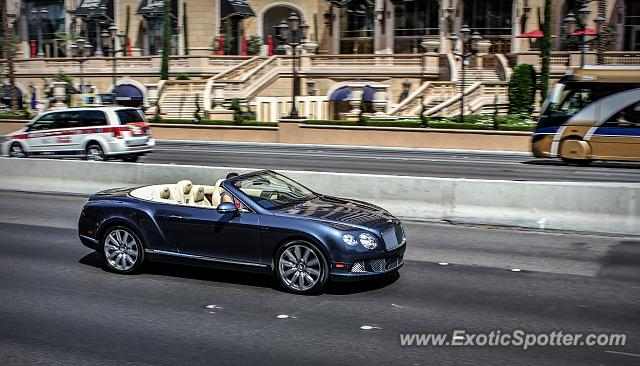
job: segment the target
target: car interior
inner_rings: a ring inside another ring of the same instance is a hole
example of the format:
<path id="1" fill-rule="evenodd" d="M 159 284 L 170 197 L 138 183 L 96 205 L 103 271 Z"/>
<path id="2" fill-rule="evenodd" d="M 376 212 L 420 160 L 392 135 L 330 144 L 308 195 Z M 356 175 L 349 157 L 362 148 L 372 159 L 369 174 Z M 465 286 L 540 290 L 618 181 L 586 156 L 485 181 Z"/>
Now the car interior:
<path id="1" fill-rule="evenodd" d="M 131 192 L 131 195 L 137 198 L 154 201 L 173 204 L 197 206 L 210 207 L 216 208 L 220 203 L 225 202 L 235 203 L 240 210 L 245 210 L 244 205 L 224 190 L 220 185 L 225 179 L 219 179 L 213 186 L 209 185 L 195 185 L 189 180 L 182 180 L 174 184 L 166 184 L 147 186 L 139 188 Z"/>

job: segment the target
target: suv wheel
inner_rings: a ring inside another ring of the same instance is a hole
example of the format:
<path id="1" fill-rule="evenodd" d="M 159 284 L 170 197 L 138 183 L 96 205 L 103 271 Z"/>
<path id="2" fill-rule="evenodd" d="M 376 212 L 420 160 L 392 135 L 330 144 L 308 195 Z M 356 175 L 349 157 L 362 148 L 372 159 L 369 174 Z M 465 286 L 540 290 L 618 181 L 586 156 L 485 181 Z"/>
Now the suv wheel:
<path id="1" fill-rule="evenodd" d="M 22 158 L 26 157 L 26 155 L 23 148 L 22 149 L 22 145 L 16 142 L 17 143 L 13 143 L 10 147 L 9 156 L 12 157 L 18 158 Z"/>
<path id="2" fill-rule="evenodd" d="M 86 160 L 97 161 L 104 161 L 105 157 L 104 152 L 100 145 L 95 143 L 92 143 L 87 146 L 86 151 Z"/>

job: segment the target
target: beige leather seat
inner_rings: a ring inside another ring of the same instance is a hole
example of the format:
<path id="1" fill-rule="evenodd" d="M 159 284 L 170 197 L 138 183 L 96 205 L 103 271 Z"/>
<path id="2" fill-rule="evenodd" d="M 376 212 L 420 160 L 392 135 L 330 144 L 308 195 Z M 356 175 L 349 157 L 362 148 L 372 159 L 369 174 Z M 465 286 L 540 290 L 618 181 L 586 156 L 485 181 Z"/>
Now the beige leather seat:
<path id="1" fill-rule="evenodd" d="M 221 183 L 226 179 L 220 179 L 215 183 L 214 188 L 212 194 L 212 202 L 213 206 L 217 207 L 221 202 L 221 196 L 224 191 L 224 189 L 220 187 Z"/>
<path id="2" fill-rule="evenodd" d="M 193 194 L 193 199 L 191 203 L 190 204 L 197 206 L 202 206 L 211 207 L 212 205 L 209 201 L 205 196 L 205 190 L 203 186 L 195 185 L 197 186 L 193 186 L 192 190 Z"/>
<path id="3" fill-rule="evenodd" d="M 173 200 L 172 193 L 171 195 L 171 190 L 169 186 L 161 186 L 158 192 L 157 193 L 157 197 L 162 200 Z"/>
<path id="4" fill-rule="evenodd" d="M 176 185 L 176 195 L 175 199 L 180 203 L 188 204 L 193 201 L 192 189 L 193 185 L 190 180 L 180 180 Z"/>

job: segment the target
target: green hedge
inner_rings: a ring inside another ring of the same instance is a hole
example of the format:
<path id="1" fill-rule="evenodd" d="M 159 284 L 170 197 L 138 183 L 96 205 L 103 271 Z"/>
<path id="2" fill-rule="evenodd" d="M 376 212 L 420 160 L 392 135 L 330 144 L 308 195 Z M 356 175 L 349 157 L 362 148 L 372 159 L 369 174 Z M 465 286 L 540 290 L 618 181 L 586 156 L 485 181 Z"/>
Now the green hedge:
<path id="1" fill-rule="evenodd" d="M 24 113 L 18 114 L 10 114 L 0 113 L 0 120 L 5 119 L 10 119 L 25 120 L 29 120 L 33 118 L 33 115 L 29 114 L 22 114 Z"/>
<path id="2" fill-rule="evenodd" d="M 220 120 L 210 120 L 204 119 L 197 123 L 192 120 L 176 119 L 164 119 L 157 121 L 153 119 L 149 119 L 151 123 L 166 124 L 183 124 L 206 125 L 221 125 L 244 126 L 254 126 L 273 127 L 277 127 L 277 122 L 263 122 L 251 120 L 236 122 L 232 121 Z"/>
<path id="3" fill-rule="evenodd" d="M 427 117 L 423 119 L 428 128 L 457 129 L 484 130 L 493 130 L 493 116 L 489 115 L 472 115 L 464 117 L 464 123 L 459 123 L 460 117 Z M 364 124 L 357 121 L 333 120 L 311 120 L 304 122 L 313 125 L 361 126 L 388 127 L 400 127 L 421 128 L 421 121 L 417 119 L 402 119 L 394 121 L 383 121 L 369 120 Z M 496 121 L 499 125 L 499 130 L 510 131 L 533 131 L 536 121 L 528 115 L 522 114 L 516 115 L 504 115 L 496 116 Z"/>

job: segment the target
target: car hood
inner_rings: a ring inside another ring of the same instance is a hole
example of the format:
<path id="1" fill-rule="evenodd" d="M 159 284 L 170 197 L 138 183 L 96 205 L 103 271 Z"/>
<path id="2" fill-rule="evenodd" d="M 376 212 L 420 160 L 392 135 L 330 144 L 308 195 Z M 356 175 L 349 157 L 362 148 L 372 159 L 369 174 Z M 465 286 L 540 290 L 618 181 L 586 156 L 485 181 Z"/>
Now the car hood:
<path id="1" fill-rule="evenodd" d="M 274 211 L 275 215 L 288 216 L 303 217 L 329 223 L 344 224 L 350 226 L 371 228 L 381 230 L 389 226 L 398 221 L 395 217 L 385 210 L 377 206 L 364 202 L 355 200 L 326 196 L 318 196 L 318 197 L 296 205 L 280 209 Z"/>

